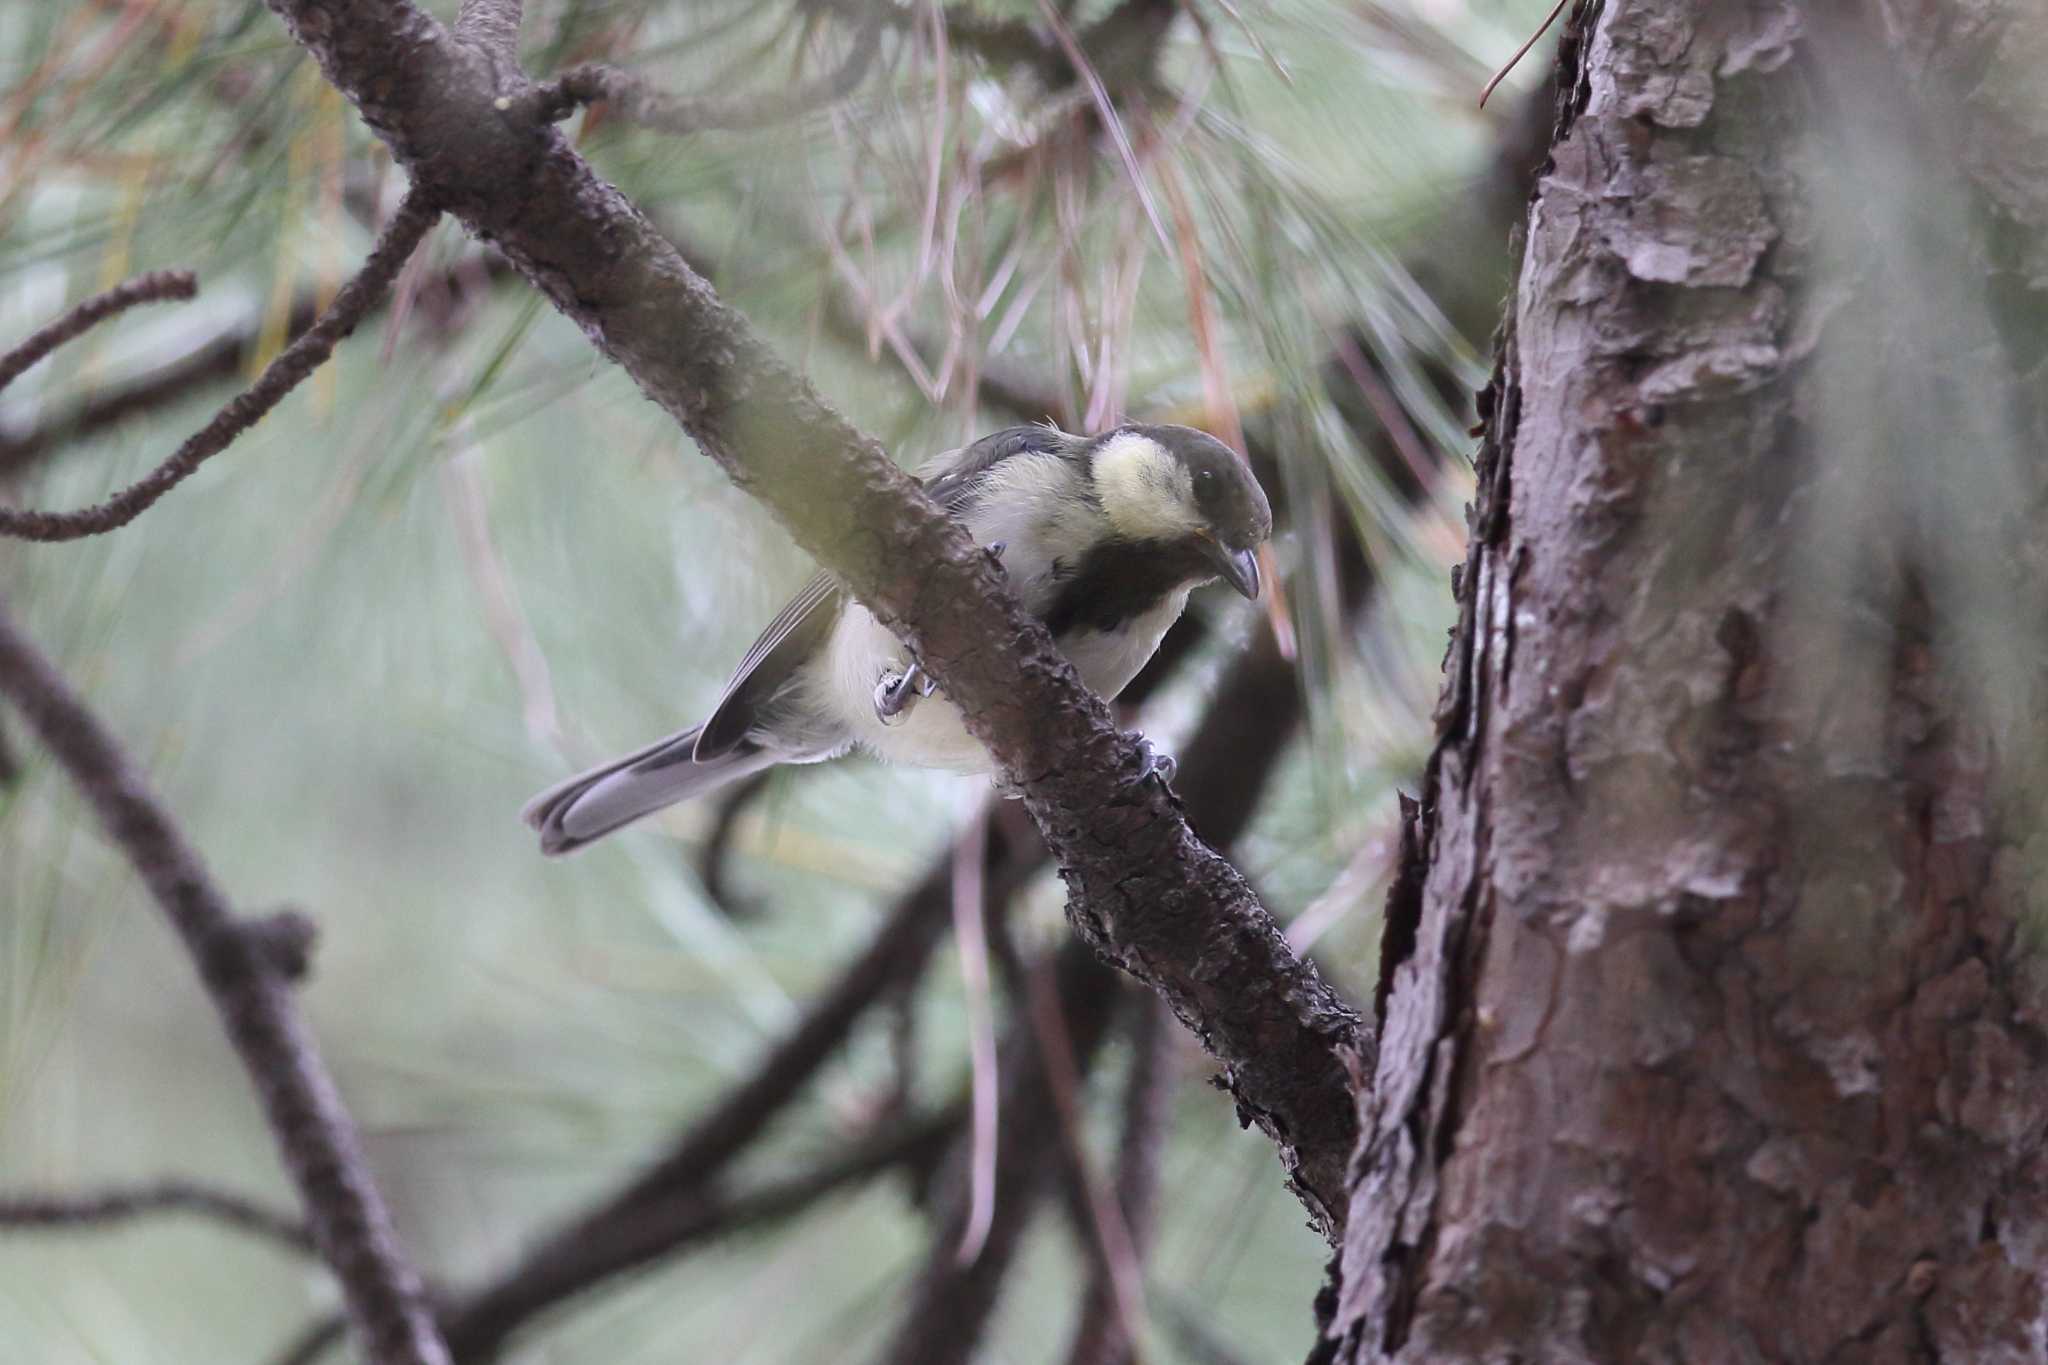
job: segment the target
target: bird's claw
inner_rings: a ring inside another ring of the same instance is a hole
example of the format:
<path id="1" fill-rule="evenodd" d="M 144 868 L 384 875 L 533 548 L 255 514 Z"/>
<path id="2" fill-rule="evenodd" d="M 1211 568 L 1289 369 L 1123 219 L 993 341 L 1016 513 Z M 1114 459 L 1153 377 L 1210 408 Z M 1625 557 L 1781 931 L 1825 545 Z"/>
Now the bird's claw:
<path id="1" fill-rule="evenodd" d="M 897 725 L 916 699 L 930 696 L 937 685 L 918 663 L 913 662 L 901 673 L 885 674 L 876 687 L 874 701 L 876 717 L 885 726 Z"/>
<path id="2" fill-rule="evenodd" d="M 1177 761 L 1170 755 L 1157 750 L 1141 731 L 1126 731 L 1126 736 L 1136 744 L 1145 763 L 1144 777 L 1156 779 L 1164 787 L 1172 782 L 1177 772 Z"/>

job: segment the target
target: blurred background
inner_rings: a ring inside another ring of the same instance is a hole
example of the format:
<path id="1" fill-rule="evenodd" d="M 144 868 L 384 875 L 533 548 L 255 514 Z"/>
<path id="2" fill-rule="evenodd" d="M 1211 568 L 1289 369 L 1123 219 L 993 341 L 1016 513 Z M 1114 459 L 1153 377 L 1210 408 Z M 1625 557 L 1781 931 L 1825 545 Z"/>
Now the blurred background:
<path id="1" fill-rule="evenodd" d="M 543 862 L 517 808 L 568 771 L 699 718 L 748 642 L 810 570 L 770 521 L 493 254 L 444 222 L 381 310 L 269 419 L 126 531 L 69 545 L 0 544 L 0 592 L 147 770 L 242 911 L 301 908 L 322 930 L 304 1000 L 415 1259 L 455 1304 L 643 1170 L 751 1074 L 868 945 L 986 804 L 986 783 L 848 762 L 777 776 L 727 804 L 690 806 L 565 862 Z M 1126 417 L 1198 423 L 1247 446 L 1281 513 L 1273 613 L 1204 591 L 1142 684 L 1134 724 L 1183 757 L 1200 727 L 1279 763 L 1244 768 L 1247 814 L 1196 815 L 1350 1000 L 1369 1001 L 1397 790 L 1426 755 L 1466 496 L 1469 407 L 1507 283 L 1510 228 L 1547 129 L 1543 48 L 1481 111 L 1477 92 L 1542 17 L 1505 0 L 999 4 L 534 1 L 521 48 L 535 77 L 604 59 L 675 95 L 729 102 L 843 77 L 846 93 L 745 129 L 645 130 L 597 105 L 566 131 L 841 409 L 911 466 L 990 429 L 1043 417 L 1091 431 Z M 137 310 L 73 344 L 0 395 L 0 500 L 57 509 L 92 503 L 158 462 L 331 300 L 400 198 L 404 175 L 258 0 L 67 0 L 0 7 L 0 347 L 140 269 L 196 269 L 198 301 Z M 273 1145 L 188 962 L 60 774 L 0 715 L 0 1189 L 74 1192 L 177 1175 L 289 1208 Z M 1241 1131 L 1194 1043 L 1105 973 L 1078 988 L 1129 996 L 1073 1046 L 1074 1137 L 1103 1185 L 1156 1133 L 1155 1197 L 1128 1218 L 1142 1253 L 1141 1359 L 1207 1365 L 1299 1359 L 1326 1257 L 1264 1136 Z M 932 1152 L 662 1256 L 520 1323 L 510 1360 L 807 1362 L 886 1358 L 923 1281 L 951 1259 L 944 1218 L 964 1155 L 961 1124 Z M 110 1228 L 0 1234 L 0 1359 L 54 1364 L 277 1360 L 339 1301 L 318 1263 L 198 1218 L 168 1217 Z M 876 995 L 812 1079 L 719 1177 L 727 1193 L 775 1187 L 917 1115 L 954 1113 L 969 1088 L 969 1026 L 985 1006 L 1006 1049 L 1031 1047 L 1030 985 L 1067 938 L 1059 883 L 1042 868 L 988 881 L 995 968 L 988 997 L 970 988 L 937 898 L 936 948 Z M 1033 1207 L 976 1359 L 1062 1361 L 1099 1265 L 1089 1218 L 1052 1177 Z M 1247 705 L 1223 683 L 1259 650 L 1285 663 L 1282 705 Z M 1241 759 L 1222 743 L 1204 781 L 1226 790 Z M 1045 1116 L 1031 1095 L 1002 1121 Z"/>

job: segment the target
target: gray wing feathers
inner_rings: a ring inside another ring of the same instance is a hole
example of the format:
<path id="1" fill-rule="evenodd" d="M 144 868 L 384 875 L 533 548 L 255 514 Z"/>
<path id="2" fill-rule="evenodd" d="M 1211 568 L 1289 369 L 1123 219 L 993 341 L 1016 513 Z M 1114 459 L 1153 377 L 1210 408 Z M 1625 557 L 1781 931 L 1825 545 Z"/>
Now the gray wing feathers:
<path id="1" fill-rule="evenodd" d="M 761 719 L 761 711 L 824 639 L 844 599 L 844 591 L 830 575 L 819 571 L 763 631 L 738 665 L 723 695 L 700 728 L 692 755 L 700 763 L 717 760 L 741 746 Z M 966 447 L 939 455 L 919 472 L 926 493 L 948 512 L 956 511 L 972 492 L 982 474 L 1013 455 L 1029 452 L 1067 451 L 1074 439 L 1049 426 L 1019 426 L 992 433 Z"/>
<path id="2" fill-rule="evenodd" d="M 953 512 L 970 496 L 982 475 L 1002 461 L 1021 453 L 1073 454 L 1085 444 L 1049 425 L 1028 425 L 1003 429 L 981 438 L 965 447 L 938 456 L 918 472 L 926 493 L 945 510 Z"/>
<path id="3" fill-rule="evenodd" d="M 817 573 L 766 627 L 739 664 L 719 701 L 696 733 L 692 755 L 700 764 L 721 758 L 742 744 L 758 719 L 758 713 L 824 638 L 835 618 L 842 593 L 829 573 Z"/>
<path id="4" fill-rule="evenodd" d="M 706 763 L 690 759 L 698 732 L 692 728 L 561 782 L 538 795 L 522 810 L 522 819 L 539 832 L 542 852 L 549 856 L 563 855 L 663 807 L 702 794 L 775 764 L 776 757 L 750 748 L 738 750 Z"/>
<path id="5" fill-rule="evenodd" d="M 568 853 L 656 810 L 699 795 L 784 761 L 811 761 L 838 751 L 828 746 L 805 752 L 751 742 L 756 729 L 776 722 L 771 704 L 803 663 L 823 645 L 837 619 L 846 593 L 830 575 L 821 572 L 773 619 L 743 658 L 707 721 L 551 787 L 527 804 L 521 817 L 540 833 L 542 852 L 551 856 Z M 939 457 L 919 473 L 926 491 L 944 509 L 957 515 L 988 471 L 1011 456 L 1031 452 L 1079 459 L 1087 443 L 1047 425 L 1004 429 Z"/>

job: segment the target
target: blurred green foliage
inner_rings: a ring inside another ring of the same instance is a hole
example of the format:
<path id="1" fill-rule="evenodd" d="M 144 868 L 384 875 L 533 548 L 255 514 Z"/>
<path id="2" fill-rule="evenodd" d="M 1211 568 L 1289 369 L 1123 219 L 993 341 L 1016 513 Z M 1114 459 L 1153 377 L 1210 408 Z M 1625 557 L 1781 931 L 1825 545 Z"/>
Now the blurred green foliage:
<path id="1" fill-rule="evenodd" d="M 125 532 L 68 546 L 0 545 L 0 590 L 127 743 L 243 909 L 301 905 L 323 926 L 307 1003 L 416 1258 L 437 1282 L 468 1285 L 649 1155 L 757 1058 L 982 795 L 982 784 L 852 762 L 784 777 L 741 826 L 736 885 L 755 911 L 736 923 L 707 901 L 691 867 L 709 815 L 694 809 L 565 863 L 543 863 L 514 815 L 525 795 L 580 763 L 687 722 L 805 569 L 774 527 L 568 326 L 447 224 L 434 235 L 404 322 L 382 313 L 272 418 Z M 1420 517 L 1402 508 L 1318 382 L 1333 328 L 1356 326 L 1436 444 L 1462 453 L 1461 414 L 1426 395 L 1425 364 L 1471 379 L 1475 356 L 1401 262 L 1465 224 L 1494 134 L 1471 100 L 1533 10 L 1468 0 L 1321 5 L 1288 0 L 1178 22 L 1162 52 L 1145 197 L 1081 106 L 905 24 L 851 102 L 764 132 L 664 137 L 585 117 L 582 144 L 850 414 L 911 464 L 1011 417 L 969 397 L 970 352 L 1101 414 L 1203 412 L 1205 362 L 1326 513 L 1373 548 L 1387 584 L 1363 623 L 1337 619 L 1304 534 L 1282 543 L 1318 738 L 1291 758 L 1240 859 L 1283 919 L 1319 905 L 1318 957 L 1356 999 L 1367 995 L 1393 790 L 1424 754 L 1456 542 L 1457 481 Z M 238 329 L 272 353 L 294 298 L 324 298 L 362 257 L 403 176 L 258 2 L 67 0 L 0 11 L 0 340 L 20 337 L 76 299 L 145 267 L 195 267 L 199 302 L 136 312 L 76 343 L 0 396 L 0 437 L 18 436 Z M 175 1172 L 285 1202 L 273 1148 L 186 962 L 61 779 L 0 716 L 27 772 L 0 796 L 0 1188 L 56 1190 Z M 874 1349 L 927 1242 L 922 1218 L 888 1182 L 823 1206 L 791 1229 L 726 1242 L 581 1302 L 520 1342 L 521 1360 L 859 1360 Z M 211 1226 L 171 1220 L 117 1230 L 0 1237 L 0 1361 L 259 1361 L 335 1298 L 322 1272 Z M 1186 1316 L 1252 1363 L 1300 1357 L 1325 1252 L 1282 1187 L 1271 1149 L 1203 1085 L 1180 1093 L 1149 1280 L 1157 1308 L 1147 1360 L 1196 1360 L 1168 1320 Z M 846 26 L 773 5 L 544 2 L 527 6 L 528 69 L 606 55 L 677 91 L 772 87 L 844 48 Z M 232 391 L 215 381 L 13 471 L 0 494 L 29 506 L 82 506 L 143 472 Z M 1008 1288 L 989 1360 L 1054 1359 L 1087 1267 L 1063 1221 L 1045 1216 Z M 753 1162 L 769 1170 L 841 1144 L 893 1078 L 884 1021 L 871 1021 Z M 943 954 L 920 1002 L 920 1094 L 950 1097 L 965 1067 L 958 970 Z M 936 397 L 828 318 L 835 290 L 899 326 L 938 376 L 949 337 L 970 339 Z M 1145 719 L 1170 751 L 1235 642 L 1263 626 L 1218 598 L 1219 638 Z M 1206 357 L 1190 322 L 1189 249 L 1165 177 L 1185 196 L 1217 343 Z M 1489 239 L 1452 278 L 1497 298 L 1506 243 Z M 1027 943 L 1065 933 L 1050 880 L 1030 893 Z M 1106 1161 L 1116 1092 L 1096 1086 L 1091 1121 Z"/>

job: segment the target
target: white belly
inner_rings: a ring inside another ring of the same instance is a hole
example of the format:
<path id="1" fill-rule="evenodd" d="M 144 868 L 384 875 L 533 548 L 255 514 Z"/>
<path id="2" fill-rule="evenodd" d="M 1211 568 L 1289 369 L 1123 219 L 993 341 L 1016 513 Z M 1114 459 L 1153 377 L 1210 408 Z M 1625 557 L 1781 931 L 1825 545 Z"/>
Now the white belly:
<path id="1" fill-rule="evenodd" d="M 889 762 L 974 774 L 992 773 L 995 764 L 984 747 L 967 731 L 959 711 L 941 693 L 914 701 L 907 711 L 887 726 L 877 717 L 872 700 L 877 686 L 885 676 L 902 673 L 907 659 L 906 647 L 862 606 L 851 602 L 844 610 L 827 647 L 809 668 L 802 684 L 809 694 L 809 705 L 834 715 L 855 744 Z M 1183 588 L 1115 633 L 1078 631 L 1060 643 L 1088 687 L 1107 698 L 1115 698 L 1151 658 L 1164 634 L 1183 611 L 1189 590 Z"/>

